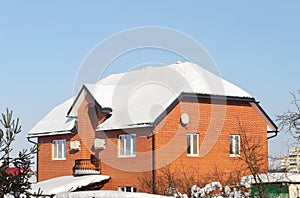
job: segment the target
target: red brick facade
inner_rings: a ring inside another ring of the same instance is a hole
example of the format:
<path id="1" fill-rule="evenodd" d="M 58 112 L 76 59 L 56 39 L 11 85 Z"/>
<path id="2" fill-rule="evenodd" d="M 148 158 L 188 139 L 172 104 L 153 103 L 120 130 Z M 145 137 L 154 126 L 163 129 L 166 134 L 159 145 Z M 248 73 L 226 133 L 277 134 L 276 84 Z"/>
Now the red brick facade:
<path id="1" fill-rule="evenodd" d="M 257 150 L 264 159 L 262 165 L 261 170 L 267 170 L 268 166 L 268 156 L 267 125 L 257 111 L 251 106 L 249 102 L 242 100 L 227 100 L 226 105 L 218 100 L 182 98 L 170 111 L 166 112 L 166 116 L 159 120 L 154 127 L 100 132 L 95 132 L 96 126 L 105 119 L 106 115 L 101 113 L 91 98 L 87 96 L 78 110 L 78 133 L 71 135 L 64 135 L 41 137 L 38 138 L 39 147 L 38 158 L 38 180 L 42 181 L 50 178 L 67 175 L 71 175 L 75 159 L 89 158 L 92 153 L 101 159 L 101 174 L 111 176 L 110 181 L 105 185 L 103 189 L 117 190 L 119 186 L 136 186 L 138 191 L 150 191 L 141 186 L 141 178 L 145 175 L 153 176 L 153 174 L 159 175 L 159 169 L 167 165 L 172 171 L 187 170 L 197 170 L 195 177 L 201 180 L 208 179 L 208 175 L 216 172 L 223 173 L 232 173 L 238 170 L 248 171 L 242 157 L 230 157 L 229 152 L 229 138 L 230 134 L 238 134 L 240 129 L 239 124 L 246 128 L 247 136 L 254 142 L 260 141 L 260 148 Z M 118 157 L 118 138 L 120 134 L 136 134 L 136 157 L 122 158 Z M 59 139 L 67 139 L 67 151 L 66 160 L 52 160 L 52 141 Z M 186 133 L 194 133 L 198 134 L 199 140 L 199 155 L 191 157 L 187 155 L 186 150 L 187 142 Z M 106 148 L 103 150 L 94 150 L 93 146 L 95 137 L 105 139 Z M 81 140 L 81 150 L 76 152 L 69 152 L 69 146 L 70 140 Z M 181 125 L 180 117 L 183 112 L 189 114 L 189 123 L 185 125 Z M 158 170 L 153 172 L 152 167 Z M 219 178 L 209 178 L 210 180 Z M 151 152 L 154 148 L 155 153 Z"/>

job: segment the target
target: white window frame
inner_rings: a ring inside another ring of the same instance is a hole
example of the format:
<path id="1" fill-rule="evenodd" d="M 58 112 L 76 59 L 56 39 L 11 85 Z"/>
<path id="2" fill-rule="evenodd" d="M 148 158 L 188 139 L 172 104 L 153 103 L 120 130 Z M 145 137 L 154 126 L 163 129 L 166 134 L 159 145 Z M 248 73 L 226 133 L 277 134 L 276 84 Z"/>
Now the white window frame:
<path id="1" fill-rule="evenodd" d="M 240 139 L 240 135 L 236 134 L 231 134 L 229 138 L 230 138 L 229 143 L 229 149 L 230 157 L 240 157 L 240 146 L 241 142 Z"/>
<path id="2" fill-rule="evenodd" d="M 66 160 L 66 139 L 61 139 L 59 140 L 53 140 L 52 143 L 52 159 L 55 160 Z M 59 148 L 58 148 L 61 144 L 61 152 Z M 60 151 L 61 153 L 61 157 L 59 157 L 60 155 Z M 56 150 L 56 154 L 55 152 Z"/>
<path id="3" fill-rule="evenodd" d="M 199 156 L 199 134 L 195 133 L 188 133 L 186 134 L 187 146 L 187 156 Z M 196 141 L 197 139 L 196 145 L 197 143 L 196 147 L 196 151 L 194 151 L 194 141 L 193 141 L 195 136 L 196 136 Z M 190 144 L 191 153 L 188 153 L 188 148 Z M 189 138 L 190 142 L 188 142 L 188 137 L 191 137 Z"/>
<path id="4" fill-rule="evenodd" d="M 136 187 L 134 186 L 119 186 L 118 190 L 119 188 L 119 191 L 125 192 L 136 192 Z M 127 191 L 128 189 L 129 187 L 130 189 L 131 190 Z"/>
<path id="5" fill-rule="evenodd" d="M 118 157 L 122 158 L 135 157 L 136 157 L 136 134 L 121 134 L 123 135 L 119 135 L 118 140 L 118 145 L 119 149 Z M 128 139 L 129 139 L 130 146 L 129 144 L 129 150 L 126 150 L 127 145 L 128 141 L 125 140 Z M 123 140 L 124 142 L 121 141 Z"/>

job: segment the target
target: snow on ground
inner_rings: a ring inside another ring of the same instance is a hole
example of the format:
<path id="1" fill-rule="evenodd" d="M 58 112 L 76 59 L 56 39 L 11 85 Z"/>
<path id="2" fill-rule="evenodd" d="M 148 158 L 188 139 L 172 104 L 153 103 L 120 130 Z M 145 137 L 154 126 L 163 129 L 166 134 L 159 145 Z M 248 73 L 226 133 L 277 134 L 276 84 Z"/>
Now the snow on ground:
<path id="1" fill-rule="evenodd" d="M 108 180 L 110 178 L 109 176 L 101 175 L 87 175 L 85 176 L 76 176 L 78 177 L 71 176 L 67 176 L 59 177 L 43 181 L 36 184 L 32 184 L 32 193 L 37 192 L 39 188 L 43 191 L 43 194 L 52 195 L 50 194 L 55 194 L 63 192 L 70 192 L 84 186 L 88 186 L 90 184 L 96 183 L 100 182 L 104 180 Z"/>
<path id="2" fill-rule="evenodd" d="M 283 182 L 288 183 L 299 183 L 300 181 L 300 174 L 288 173 L 270 173 L 266 174 L 261 174 L 257 176 L 262 180 L 263 183 L 275 183 L 279 182 L 279 183 Z M 250 176 L 246 176 L 242 177 L 241 181 L 241 185 L 247 187 L 248 189 L 251 185 L 256 183 L 252 175 L 248 175 Z"/>
<path id="3" fill-rule="evenodd" d="M 136 192 L 136 193 L 123 192 L 115 191 L 102 190 L 100 191 L 86 191 L 66 193 L 60 193 L 56 195 L 56 198 L 167 198 L 166 196 L 154 195 L 153 194 L 141 193 Z"/>

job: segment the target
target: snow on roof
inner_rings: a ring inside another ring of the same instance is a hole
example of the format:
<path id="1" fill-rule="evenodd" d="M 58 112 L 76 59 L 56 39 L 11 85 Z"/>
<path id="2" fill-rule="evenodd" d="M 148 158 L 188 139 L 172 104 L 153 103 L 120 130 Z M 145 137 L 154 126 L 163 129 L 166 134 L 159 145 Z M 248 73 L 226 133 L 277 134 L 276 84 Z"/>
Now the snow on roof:
<path id="1" fill-rule="evenodd" d="M 237 86 L 193 63 L 186 62 L 184 63 L 176 63 L 168 66 L 150 67 L 129 72 L 111 75 L 94 84 L 85 84 L 73 104 L 71 99 L 56 107 L 29 132 L 29 137 L 66 133 L 73 128 L 77 115 L 77 111 L 85 95 L 89 93 L 97 102 L 101 107 L 112 109 L 112 116 L 99 125 L 96 130 L 99 131 L 103 130 L 122 129 L 153 126 L 156 119 L 165 112 L 168 107 L 183 93 L 202 94 L 221 96 L 225 96 L 254 99 L 251 95 Z M 68 114 L 69 118 L 64 117 Z"/>
<path id="2" fill-rule="evenodd" d="M 262 181 L 264 183 L 283 183 L 281 182 L 290 183 L 300 183 L 300 174 L 289 173 L 285 173 L 279 172 L 281 173 L 277 173 L 259 174 L 258 176 Z M 253 176 L 251 175 L 247 176 L 242 177 L 241 181 L 241 185 L 242 185 L 248 188 L 249 186 L 250 188 L 251 184 L 255 184 L 256 183 Z"/>
<path id="3" fill-rule="evenodd" d="M 55 107 L 31 129 L 28 134 L 28 137 L 34 137 L 47 135 L 54 134 L 63 134 L 70 133 L 70 131 L 75 125 L 75 119 L 73 118 L 69 118 L 67 117 L 67 113 L 72 104 L 73 100 L 74 99 L 70 99 Z"/>
<path id="4" fill-rule="evenodd" d="M 220 96 L 227 96 L 254 99 L 251 95 L 237 86 L 208 71 L 193 63 L 186 62 L 184 63 L 178 63 L 167 66 L 157 67 L 149 67 L 142 69 L 119 74 L 112 75 L 105 78 L 94 85 L 88 85 L 87 87 L 97 102 L 103 107 L 110 107 L 113 111 L 111 117 L 97 127 L 97 131 L 126 128 L 150 126 L 179 96 L 182 93 L 206 94 Z"/>
<path id="5" fill-rule="evenodd" d="M 64 176 L 51 179 L 47 180 L 34 184 L 32 184 L 32 188 L 31 191 L 32 193 L 36 192 L 40 189 L 42 190 L 43 194 L 50 195 L 65 192 L 70 192 L 74 191 L 79 188 L 87 186 L 91 184 L 97 183 L 102 181 L 107 180 L 111 177 L 103 175 L 87 175 L 85 176 L 76 176 L 78 177 L 70 176 Z"/>
<path id="6" fill-rule="evenodd" d="M 101 190 L 99 191 L 84 191 L 80 192 L 64 193 L 60 193 L 56 195 L 56 198 L 95 198 L 93 197 L 102 198 L 145 198 L 167 198 L 166 196 L 162 196 L 158 195 L 144 193 L 134 192 L 133 193 L 127 192 L 112 191 L 106 190 Z"/>

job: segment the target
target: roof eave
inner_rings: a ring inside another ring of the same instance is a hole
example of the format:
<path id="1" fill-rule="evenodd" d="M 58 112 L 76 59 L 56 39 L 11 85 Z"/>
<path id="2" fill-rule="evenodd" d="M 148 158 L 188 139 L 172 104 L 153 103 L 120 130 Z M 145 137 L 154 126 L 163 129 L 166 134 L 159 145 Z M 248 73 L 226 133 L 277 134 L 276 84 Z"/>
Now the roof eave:
<path id="1" fill-rule="evenodd" d="M 152 123 L 140 123 L 136 124 L 128 125 L 124 126 L 110 127 L 103 128 L 99 125 L 96 129 L 95 131 L 98 132 L 106 131 L 119 130 L 131 129 L 138 128 L 147 128 L 152 127 L 155 125 Z"/>
<path id="2" fill-rule="evenodd" d="M 30 138 L 34 138 L 48 136 L 61 135 L 72 134 L 72 132 L 70 131 L 58 131 L 54 132 L 44 132 L 36 134 L 28 134 L 27 137 Z"/>
<path id="3" fill-rule="evenodd" d="M 269 130 L 271 132 L 276 132 L 274 131 L 278 132 L 278 127 L 269 116 L 259 104 L 259 102 L 257 101 L 256 101 L 251 104 L 255 104 L 255 105 L 259 110 L 262 114 L 267 120 L 270 124 L 271 126 L 272 124 L 273 129 Z"/>
<path id="4" fill-rule="evenodd" d="M 203 98 L 219 100 L 232 100 L 236 101 L 251 102 L 256 102 L 255 98 L 254 97 L 246 96 L 234 96 L 218 95 L 208 94 L 200 93 L 182 92 L 180 95 L 180 97 L 188 97 L 199 98 Z"/>

